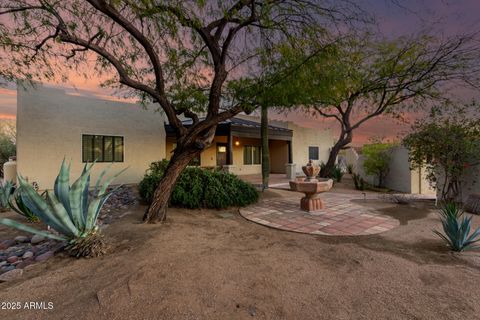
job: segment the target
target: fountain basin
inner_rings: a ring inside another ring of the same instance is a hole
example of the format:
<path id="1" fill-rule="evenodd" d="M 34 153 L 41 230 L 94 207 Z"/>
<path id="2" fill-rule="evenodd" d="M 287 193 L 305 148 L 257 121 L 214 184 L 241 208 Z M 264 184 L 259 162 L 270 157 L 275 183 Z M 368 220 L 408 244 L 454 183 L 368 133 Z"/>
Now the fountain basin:
<path id="1" fill-rule="evenodd" d="M 328 191 L 332 188 L 333 184 L 333 179 L 313 179 L 309 181 L 306 181 L 306 178 L 296 178 L 296 180 L 289 182 L 291 189 L 295 191 L 302 192 L 306 194 L 319 193 Z"/>
<path id="2" fill-rule="evenodd" d="M 319 198 L 320 193 L 328 191 L 332 188 L 333 184 L 333 179 L 328 179 L 296 178 L 298 179 L 289 182 L 290 188 L 294 191 L 305 193 L 305 197 L 301 198 L 300 205 L 301 209 L 308 212 L 314 212 L 323 209 L 325 206 L 323 201 Z"/>

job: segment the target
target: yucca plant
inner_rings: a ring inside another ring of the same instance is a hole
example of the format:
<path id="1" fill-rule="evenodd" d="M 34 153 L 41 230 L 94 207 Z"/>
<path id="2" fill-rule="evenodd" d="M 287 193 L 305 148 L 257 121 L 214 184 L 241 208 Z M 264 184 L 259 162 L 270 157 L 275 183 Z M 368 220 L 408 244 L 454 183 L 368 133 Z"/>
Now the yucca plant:
<path id="1" fill-rule="evenodd" d="M 70 166 L 67 166 L 64 159 L 55 182 L 53 191 L 46 191 L 45 197 L 40 196 L 34 189 L 22 176 L 18 174 L 20 197 L 27 208 L 42 221 L 56 231 L 58 234 L 41 231 L 6 218 L 0 219 L 0 223 L 28 232 L 42 235 L 46 237 L 67 242 L 66 250 L 72 255 L 78 257 L 84 257 L 97 256 L 105 252 L 105 244 L 97 224 L 97 219 L 103 205 L 110 195 L 118 189 L 118 187 L 107 193 L 108 187 L 115 177 L 121 174 L 124 170 L 109 178 L 99 187 L 108 169 L 102 171 L 96 183 L 93 197 L 89 198 L 90 174 L 93 164 L 86 164 L 80 177 L 70 186 L 69 182 Z"/>
<path id="2" fill-rule="evenodd" d="M 459 252 L 466 250 L 477 250 L 480 248 L 474 244 L 480 240 L 480 228 L 477 228 L 474 232 L 470 234 L 471 224 L 471 217 L 466 217 L 460 206 L 452 202 L 443 205 L 440 214 L 444 234 L 434 229 L 434 233 L 441 237 L 453 251 Z"/>
<path id="3" fill-rule="evenodd" d="M 12 182 L 10 181 L 2 181 L 0 184 L 0 211 L 4 211 L 8 209 L 9 207 L 9 201 L 8 203 L 9 198 L 13 191 L 14 186 Z"/>
<path id="4" fill-rule="evenodd" d="M 10 208 L 14 211 L 23 216 L 30 222 L 38 222 L 40 221 L 38 217 L 25 205 L 23 198 L 20 192 L 21 188 L 17 188 L 10 197 L 8 201 Z M 41 194 L 44 195 L 45 193 Z"/>

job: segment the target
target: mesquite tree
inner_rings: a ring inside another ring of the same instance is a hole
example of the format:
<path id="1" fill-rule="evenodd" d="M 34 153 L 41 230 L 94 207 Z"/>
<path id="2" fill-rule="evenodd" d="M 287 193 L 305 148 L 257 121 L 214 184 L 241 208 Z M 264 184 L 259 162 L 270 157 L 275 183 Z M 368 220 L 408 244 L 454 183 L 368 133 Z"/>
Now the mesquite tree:
<path id="1" fill-rule="evenodd" d="M 309 47 L 305 50 L 285 50 L 281 66 L 295 64 L 300 60 L 304 60 L 303 68 L 297 70 L 296 77 L 291 77 L 287 88 L 282 88 L 284 92 L 290 91 L 296 95 L 298 105 L 308 111 L 326 118 L 334 119 L 340 126 L 338 139 L 330 151 L 328 160 L 321 173 L 325 177 L 331 176 L 339 152 L 352 142 L 354 131 L 366 122 L 383 114 L 401 116 L 403 111 L 410 107 L 412 112 L 428 101 L 445 98 L 449 90 L 445 85 L 455 82 L 478 87 L 480 74 L 480 46 L 474 36 L 459 36 L 441 40 L 427 35 L 407 37 L 390 40 L 370 35 L 357 36 L 346 37 L 330 49 L 307 59 Z"/>
<path id="2" fill-rule="evenodd" d="M 464 186 L 466 175 L 471 175 L 474 168 L 480 164 L 480 121 L 477 113 L 471 112 L 471 108 L 463 106 L 449 107 L 452 112 L 444 113 L 432 112 L 427 118 L 419 120 L 412 126 L 412 132 L 404 138 L 403 143 L 409 150 L 411 163 L 414 168 L 426 168 L 427 178 L 432 186 L 436 188 L 442 201 L 462 201 L 462 186 Z M 464 111 L 470 109 L 469 113 Z"/>
<path id="3" fill-rule="evenodd" d="M 99 73 L 112 77 L 103 84 L 121 89 L 124 93 L 141 97 L 143 102 L 155 105 L 163 112 L 176 133 L 177 145 L 165 174 L 155 193 L 153 201 L 144 217 L 147 222 L 164 221 L 170 195 L 179 175 L 189 162 L 212 143 L 217 124 L 242 112 L 252 110 L 252 106 L 236 99 L 235 90 L 229 90 L 229 81 L 255 77 L 259 70 L 257 57 L 262 51 L 260 32 L 272 43 L 302 38 L 307 35 L 303 30 L 308 27 L 308 35 L 317 38 L 325 34 L 324 25 L 350 18 L 353 14 L 346 3 L 325 1 L 265 0 L 196 1 L 156 0 L 3 0 L 0 4 L 0 71 L 9 78 L 41 80 L 56 80 L 68 68 L 79 70 L 92 67 L 88 60 L 97 59 L 93 67 Z M 182 122 L 183 116 L 192 120 L 188 126 Z"/>

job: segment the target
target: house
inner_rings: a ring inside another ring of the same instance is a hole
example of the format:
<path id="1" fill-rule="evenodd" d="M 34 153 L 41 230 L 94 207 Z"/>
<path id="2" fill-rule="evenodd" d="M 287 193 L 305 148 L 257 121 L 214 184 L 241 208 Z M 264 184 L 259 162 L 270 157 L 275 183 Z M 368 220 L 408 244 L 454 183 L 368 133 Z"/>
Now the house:
<path id="1" fill-rule="evenodd" d="M 48 87 L 38 84 L 33 87 L 19 85 L 17 91 L 17 171 L 41 189 L 51 189 L 63 158 L 71 163 L 71 177 L 79 177 L 85 163 L 97 160 L 92 176 L 93 182 L 104 168 L 109 167 L 113 173 L 126 167 L 130 168 L 115 181 L 126 184 L 139 183 L 150 163 L 164 158 L 169 159 L 175 146 L 175 136 L 164 115 L 153 106 L 146 109 L 139 104 L 114 101 L 69 94 L 62 89 Z M 220 167 L 230 172 L 240 175 L 261 173 L 260 125 L 258 118 L 240 115 L 218 125 L 213 144 L 200 155 L 195 164 L 205 167 Z M 296 172 L 301 172 L 301 167 L 311 159 L 321 162 L 327 160 L 329 150 L 334 141 L 330 130 L 316 130 L 302 127 L 288 121 L 284 122 L 272 121 L 269 128 L 271 168 L 272 173 L 286 174 L 289 166 L 296 163 Z M 185 126 L 190 124 L 185 119 Z"/>

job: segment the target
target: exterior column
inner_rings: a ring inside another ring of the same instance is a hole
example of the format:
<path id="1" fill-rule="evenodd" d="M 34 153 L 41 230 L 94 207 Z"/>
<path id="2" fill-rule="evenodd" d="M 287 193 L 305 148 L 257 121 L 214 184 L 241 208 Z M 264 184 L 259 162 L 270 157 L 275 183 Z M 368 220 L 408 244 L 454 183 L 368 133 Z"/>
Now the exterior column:
<path id="1" fill-rule="evenodd" d="M 293 163 L 292 148 L 292 141 L 287 141 L 288 151 L 288 163 L 291 164 Z"/>
<path id="2" fill-rule="evenodd" d="M 229 127 L 227 142 L 227 165 L 233 165 L 233 141 L 231 131 L 231 127 Z"/>

